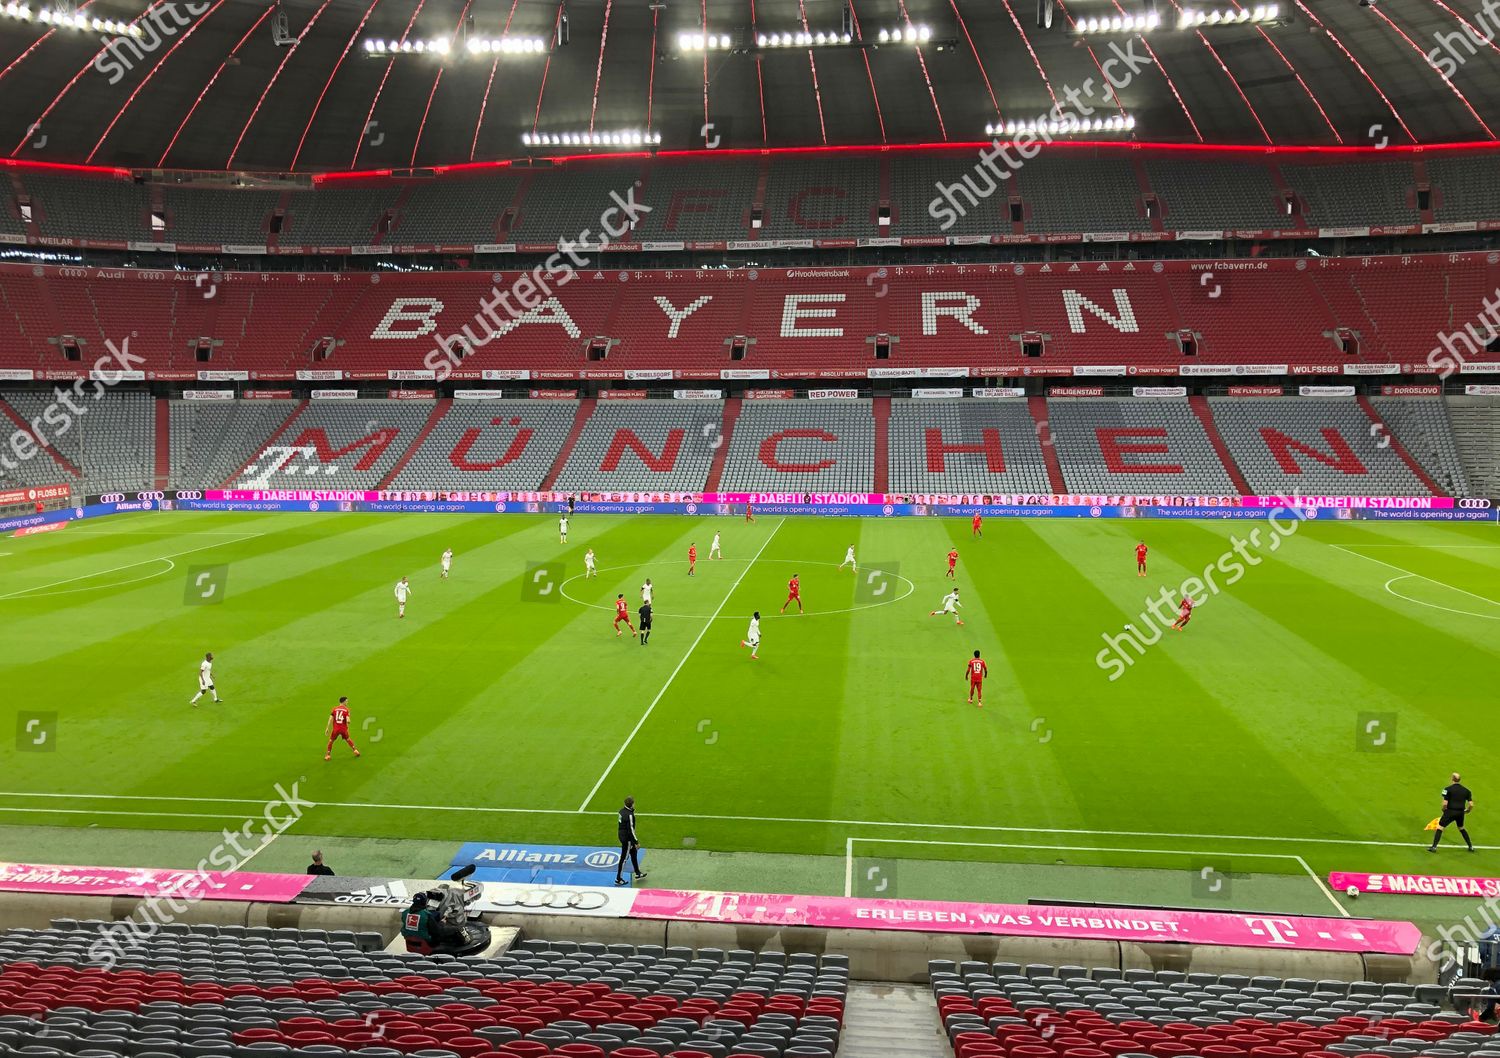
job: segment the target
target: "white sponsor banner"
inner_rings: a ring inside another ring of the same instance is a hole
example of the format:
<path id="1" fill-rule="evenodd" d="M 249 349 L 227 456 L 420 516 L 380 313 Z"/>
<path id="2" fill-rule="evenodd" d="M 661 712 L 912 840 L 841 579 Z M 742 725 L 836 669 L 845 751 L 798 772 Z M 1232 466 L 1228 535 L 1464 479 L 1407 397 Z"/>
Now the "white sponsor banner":
<path id="1" fill-rule="evenodd" d="M 963 398 L 964 392 L 961 386 L 956 388 L 920 388 L 912 390 L 912 397 L 918 399 Z"/>
<path id="2" fill-rule="evenodd" d="M 513 243 L 505 244 L 475 244 L 475 251 L 478 253 L 514 253 L 517 246 Z"/>
<path id="3" fill-rule="evenodd" d="M 1391 375 L 1400 373 L 1400 365 L 1395 363 L 1383 364 L 1357 364 L 1346 364 L 1342 366 L 1342 374 L 1349 376 Z"/>
<path id="4" fill-rule="evenodd" d="M 195 401 L 232 401 L 235 395 L 233 390 L 188 389 L 183 391 L 183 399 Z"/>
<path id="5" fill-rule="evenodd" d="M 1318 229 L 1320 238 L 1350 238 L 1367 237 L 1371 230 L 1367 227 L 1322 227 Z"/>
<path id="6" fill-rule="evenodd" d="M 867 370 L 867 377 L 875 379 L 960 378 L 968 378 L 971 370 L 963 367 L 872 367 Z"/>
<path id="7" fill-rule="evenodd" d="M 976 398 L 1023 398 L 1027 395 L 1024 387 L 982 387 L 972 389 L 972 396 Z"/>
<path id="8" fill-rule="evenodd" d="M 390 246 L 362 245 L 350 246 L 350 253 L 353 255 L 376 255 L 390 252 Z"/>
<path id="9" fill-rule="evenodd" d="M 1138 386 L 1133 388 L 1133 397 L 1158 397 L 1175 398 L 1187 396 L 1187 389 L 1183 386 Z"/>
<path id="10" fill-rule="evenodd" d="M 751 369 L 722 369 L 719 374 L 720 379 L 725 381 L 734 380 L 769 380 L 771 376 L 769 370 Z"/>
<path id="11" fill-rule="evenodd" d="M 504 395 L 503 390 L 456 390 L 453 397 L 458 400 L 491 400 L 502 399 Z"/>
<path id="12" fill-rule="evenodd" d="M 814 389 L 808 391 L 808 398 L 813 400 L 848 399 L 858 399 L 859 394 L 857 389 Z"/>
<path id="13" fill-rule="evenodd" d="M 35 377 L 35 372 L 30 369 L 0 369 L 0 381 L 33 381 Z"/>
<path id="14" fill-rule="evenodd" d="M 1466 373 L 1491 374 L 1500 373 L 1500 364 L 1494 363 L 1468 362 L 1464 362 L 1458 365 L 1459 374 Z"/>
<path id="15" fill-rule="evenodd" d="M 624 375 L 627 380 L 638 381 L 652 381 L 673 380 L 674 372 L 668 369 L 639 369 L 637 370 L 625 370 Z"/>
<path id="16" fill-rule="evenodd" d="M 176 252 L 176 243 L 127 240 L 127 249 L 134 251 L 167 252 Z"/>
<path id="17" fill-rule="evenodd" d="M 532 373 L 528 370 L 512 370 L 485 370 L 481 372 L 481 378 L 486 381 L 529 381 Z"/>
<path id="18" fill-rule="evenodd" d="M 201 382 L 243 382 L 249 380 L 249 371 L 216 370 L 198 370 L 196 379 Z"/>
<path id="19" fill-rule="evenodd" d="M 1288 374 L 1288 364 L 1235 365 L 1202 364 L 1181 365 L 1178 369 L 1178 373 L 1185 377 L 1265 376 L 1284 375 Z"/>
<path id="20" fill-rule="evenodd" d="M 1196 241 L 1219 240 L 1225 236 L 1222 230 L 1217 231 L 1203 230 L 1192 230 L 1188 231 L 1178 231 L 1175 235 L 1176 240 L 1183 241 Z"/>
<path id="21" fill-rule="evenodd" d="M 313 400 L 353 400 L 358 398 L 358 389 L 315 389 L 310 392 Z"/>
<path id="22" fill-rule="evenodd" d="M 1325 385 L 1302 385 L 1297 388 L 1300 396 L 1316 396 L 1351 397 L 1355 395 L 1355 387 L 1351 386 Z"/>
<path id="23" fill-rule="evenodd" d="M 723 396 L 723 390 L 691 389 L 677 389 L 672 392 L 675 399 L 688 400 L 721 400 Z"/>
<path id="24" fill-rule="evenodd" d="M 295 374 L 297 381 L 337 381 L 343 378 L 343 372 L 339 370 L 317 369 L 319 370 L 297 370 Z"/>
<path id="25" fill-rule="evenodd" d="M 1107 243 L 1117 243 L 1128 242 L 1130 238 L 1129 233 L 1123 232 L 1108 232 L 1104 233 L 1083 233 L 1082 242 Z"/>
<path id="26" fill-rule="evenodd" d="M 1123 365 L 1084 365 L 1072 367 L 1072 375 L 1076 377 L 1122 377 L 1128 374 L 1127 368 Z"/>
<path id="27" fill-rule="evenodd" d="M 226 253 L 235 255 L 258 256 L 265 256 L 268 248 L 264 245 L 238 244 L 224 244 L 223 248 Z"/>
<path id="28" fill-rule="evenodd" d="M 111 385 L 121 382 L 134 382 L 145 381 L 145 372 L 137 370 L 104 371 L 90 370 L 87 378 L 92 381 L 101 381 Z"/>
<path id="29" fill-rule="evenodd" d="M 435 381 L 435 371 L 426 369 L 397 369 L 395 370 L 388 370 L 387 375 L 389 381 Z"/>
<path id="30" fill-rule="evenodd" d="M 1466 395 L 1496 396 L 1500 396 L 1500 384 L 1466 384 L 1464 390 Z"/>
<path id="31" fill-rule="evenodd" d="M 685 249 L 685 243 L 681 241 L 643 241 L 641 245 L 642 251 L 681 251 Z"/>

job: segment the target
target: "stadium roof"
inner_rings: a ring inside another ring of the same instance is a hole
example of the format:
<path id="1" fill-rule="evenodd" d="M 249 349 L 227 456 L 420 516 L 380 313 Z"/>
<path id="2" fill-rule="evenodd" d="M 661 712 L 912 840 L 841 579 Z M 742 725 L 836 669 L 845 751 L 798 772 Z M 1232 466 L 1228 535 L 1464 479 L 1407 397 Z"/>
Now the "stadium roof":
<path id="1" fill-rule="evenodd" d="M 96 28 L 64 28 L 17 15 L 17 1 L 0 7 L 0 157 L 147 168 L 318 172 L 431 166 L 580 151 L 583 135 L 659 137 L 660 149 L 937 143 L 984 139 L 987 126 L 1041 118 L 1072 91 L 1094 118 L 1134 119 L 1120 138 L 1187 143 L 1359 145 L 1492 141 L 1500 124 L 1500 45 L 1458 40 L 1466 26 L 1491 37 L 1500 26 L 1475 0 L 1383 0 L 1368 8 L 1352 0 L 1286 0 L 1274 22 L 1180 28 L 1178 0 L 1157 0 L 1162 27 L 1144 36 L 1073 33 L 1077 20 L 1143 15 L 1148 0 L 1060 0 L 1051 30 L 1038 28 L 1037 0 L 852 0 L 854 31 L 844 44 L 839 0 L 449 0 L 284 0 L 293 45 L 275 43 L 276 8 L 263 0 L 89 0 L 78 7 L 84 19 L 138 25 L 137 36 L 113 40 Z M 908 25 L 928 27 L 925 39 L 879 46 L 879 33 Z M 423 43 L 423 54 L 371 55 L 367 41 Z M 776 46 L 783 33 L 825 33 L 826 46 Z M 472 54 L 467 42 L 508 37 L 507 51 Z M 706 31 L 714 49 L 682 48 L 680 37 Z M 1101 89 L 1107 72 L 1124 81 L 1114 102 Z M 1117 53 L 1144 60 L 1133 76 Z M 432 54 L 427 44 L 447 40 L 447 56 Z M 543 147 L 527 147 L 527 134 L 546 136 Z M 568 44 L 555 44 L 565 18 Z"/>

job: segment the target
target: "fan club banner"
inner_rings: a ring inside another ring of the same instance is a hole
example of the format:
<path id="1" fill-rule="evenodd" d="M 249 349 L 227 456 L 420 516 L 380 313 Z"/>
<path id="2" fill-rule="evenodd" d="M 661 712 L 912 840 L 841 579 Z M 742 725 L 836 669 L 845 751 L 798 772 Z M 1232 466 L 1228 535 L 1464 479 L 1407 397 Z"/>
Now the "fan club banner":
<path id="1" fill-rule="evenodd" d="M 153 869 L 33 864 L 0 862 L 0 891 L 80 896 L 175 897 L 183 900 L 244 901 L 287 903 L 297 896 L 307 885 L 308 876 L 235 872 L 225 873 L 170 869 Z"/>
<path id="2" fill-rule="evenodd" d="M 70 486 L 63 484 L 57 484 L 5 490 L 0 490 L 0 506 L 29 503 L 59 499 L 67 499 L 71 494 Z"/>

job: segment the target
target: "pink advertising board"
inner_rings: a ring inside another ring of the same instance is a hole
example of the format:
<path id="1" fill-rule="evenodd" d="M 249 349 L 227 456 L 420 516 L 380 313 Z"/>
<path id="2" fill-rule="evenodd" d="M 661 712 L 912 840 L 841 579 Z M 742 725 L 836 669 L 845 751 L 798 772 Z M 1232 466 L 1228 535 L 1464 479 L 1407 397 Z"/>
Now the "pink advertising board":
<path id="1" fill-rule="evenodd" d="M 985 904 L 813 896 L 650 890 L 638 890 L 630 915 L 639 918 L 842 929 L 886 929 L 950 933 L 976 933 L 1040 938 L 1182 943 L 1258 948 L 1409 955 L 1416 952 L 1421 933 L 1413 923 L 1349 919 L 1099 907 Z"/>
<path id="2" fill-rule="evenodd" d="M 1354 890 L 1363 893 L 1404 894 L 1430 896 L 1489 897 L 1500 895 L 1500 878 L 1413 875 L 1403 874 L 1373 874 L 1357 872 L 1330 872 L 1328 885 L 1336 891 Z"/>
<path id="3" fill-rule="evenodd" d="M 310 880 L 307 876 L 267 874 L 248 872 L 222 873 L 175 869 L 156 869 L 55 865 L 0 862 L 0 891 L 90 896 L 174 897 L 182 900 L 249 901 L 289 903 L 301 892 Z"/>

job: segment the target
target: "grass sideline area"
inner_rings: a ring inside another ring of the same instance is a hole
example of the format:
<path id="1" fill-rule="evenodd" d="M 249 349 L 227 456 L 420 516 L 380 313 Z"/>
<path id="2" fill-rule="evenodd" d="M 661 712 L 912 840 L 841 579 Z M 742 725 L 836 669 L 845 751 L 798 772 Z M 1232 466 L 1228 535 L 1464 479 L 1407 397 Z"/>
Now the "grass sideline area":
<path id="1" fill-rule="evenodd" d="M 17 722 L 0 795 L 0 828 L 12 859 L 172 866 L 196 863 L 227 828 L 259 817 L 278 783 L 317 805 L 254 857 L 249 869 L 301 870 L 315 842 L 343 874 L 436 872 L 463 840 L 612 844 L 619 800 L 635 795 L 653 884 L 1012 902 L 1054 897 L 1455 922 L 1472 904 L 1456 899 L 1329 894 L 1319 881 L 1332 869 L 1500 876 L 1500 838 L 1487 831 L 1493 784 L 1487 727 L 1500 607 L 1500 537 L 1492 525 L 1309 521 L 1271 547 L 1268 531 L 1232 585 L 1224 559 L 1254 522 L 988 520 L 978 540 L 965 520 L 575 516 L 565 545 L 553 516 L 165 513 L 117 516 L 0 544 L 0 609 L 9 635 L 0 670 Z M 1113 679 L 1095 658 L 1156 593 L 1215 568 L 1218 591 Z M 1454 769 L 1476 791 L 1475 856 L 1451 832 L 1437 856 L 1423 852 L 1424 825 Z M 657 588 L 651 644 L 611 632 L 615 593 L 637 606 L 645 577 Z M 360 760 L 339 745 L 325 764 L 323 726 L 338 695 L 349 695 Z M 942 574 L 955 546 L 965 625 L 930 615 L 950 586 Z M 963 668 L 976 648 L 991 666 L 983 710 L 967 704 Z M 211 649 L 222 703 L 190 707 L 200 659 Z M 778 615 L 791 574 L 800 574 L 806 615 Z M 739 646 L 753 609 L 763 613 L 761 661 Z M 413 589 L 405 620 L 397 620 L 393 586 L 405 574 Z M 851 543 L 872 579 L 836 568 Z M 1135 575 L 1134 544 L 1150 545 L 1150 576 Z M 439 580 L 438 557 L 454 548 L 453 577 Z M 585 549 L 594 549 L 601 575 L 583 579 Z M 700 552 L 696 577 L 686 576 L 689 544 Z M 716 530 L 726 558 L 706 558 Z"/>

